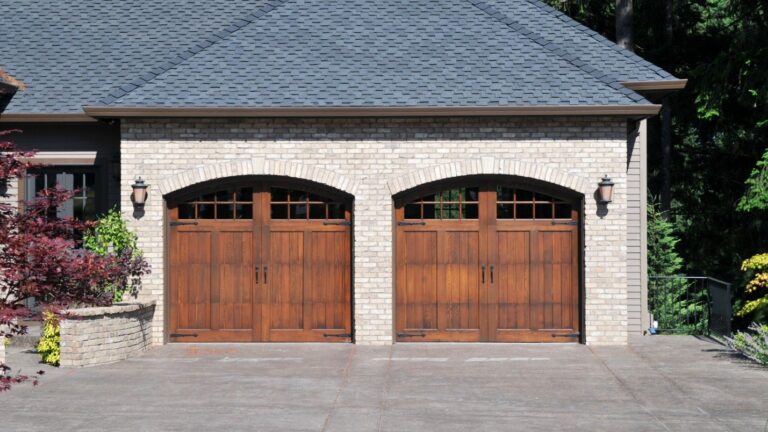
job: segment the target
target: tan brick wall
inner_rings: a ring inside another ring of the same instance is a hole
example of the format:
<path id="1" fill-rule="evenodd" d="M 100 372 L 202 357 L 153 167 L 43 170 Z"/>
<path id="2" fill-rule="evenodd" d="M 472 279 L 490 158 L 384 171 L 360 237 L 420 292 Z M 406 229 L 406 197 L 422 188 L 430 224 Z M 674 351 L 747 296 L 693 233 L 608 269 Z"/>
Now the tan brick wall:
<path id="1" fill-rule="evenodd" d="M 121 149 L 122 207 L 132 227 L 139 233 L 141 246 L 154 271 L 146 280 L 140 298 L 158 300 L 153 330 L 155 343 L 163 342 L 164 244 L 164 193 L 208 179 L 237 174 L 268 174 L 310 179 L 350 192 L 355 196 L 354 256 L 355 324 L 356 341 L 362 344 L 390 344 L 393 339 L 393 256 L 392 193 L 426 182 L 466 174 L 507 174 L 534 177 L 577 190 L 585 195 L 585 319 L 588 344 L 623 344 L 627 341 L 626 206 L 626 124 L 624 119 L 602 118 L 426 118 L 422 119 L 181 119 L 123 120 Z M 130 182 L 140 175 L 150 184 L 150 196 L 140 219 L 134 216 L 130 196 Z M 616 182 L 614 202 L 606 209 L 598 209 L 593 196 L 598 180 L 607 172 Z"/>

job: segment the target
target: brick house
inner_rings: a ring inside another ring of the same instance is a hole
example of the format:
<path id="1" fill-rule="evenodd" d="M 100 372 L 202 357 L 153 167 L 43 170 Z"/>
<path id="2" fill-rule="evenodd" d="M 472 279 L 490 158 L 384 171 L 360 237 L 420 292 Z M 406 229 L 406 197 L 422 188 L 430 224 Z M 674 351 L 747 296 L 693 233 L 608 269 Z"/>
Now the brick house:
<path id="1" fill-rule="evenodd" d="M 621 345 L 647 327 L 645 243 L 646 120 L 659 112 L 658 100 L 686 83 L 536 0 L 289 0 L 66 2 L 3 1 L 0 35 L 14 54 L 0 59 L 0 66 L 28 84 L 5 109 L 0 127 L 23 129 L 18 144 L 39 150 L 38 159 L 48 165 L 12 186 L 21 201 L 55 182 L 81 192 L 58 213 L 86 219 L 117 205 L 135 231 L 152 269 L 139 299 L 157 301 L 152 332 L 154 343 L 222 341 L 317 341 L 389 344 L 398 341 L 577 342 Z M 599 202 L 598 183 L 607 174 L 614 184 L 611 203 Z M 135 203 L 138 178 L 149 185 L 145 204 Z"/>

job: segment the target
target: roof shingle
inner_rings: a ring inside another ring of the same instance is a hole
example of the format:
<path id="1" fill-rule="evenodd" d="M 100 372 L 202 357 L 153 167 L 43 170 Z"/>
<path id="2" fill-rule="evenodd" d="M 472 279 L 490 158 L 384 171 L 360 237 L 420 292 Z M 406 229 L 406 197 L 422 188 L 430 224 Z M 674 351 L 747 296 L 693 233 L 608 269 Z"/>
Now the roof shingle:
<path id="1" fill-rule="evenodd" d="M 669 75 L 535 0 L 303 0 L 234 1 L 172 0 L 156 4 L 138 0 L 110 3 L 85 0 L 76 3 L 40 0 L 0 1 L 9 12 L 9 26 L 0 28 L 0 38 L 11 40 L 17 55 L 3 55 L 4 67 L 27 82 L 30 90 L 11 104 L 9 112 L 81 112 L 81 106 L 101 104 L 130 107 L 435 107 L 580 105 L 628 105 L 648 103 L 644 98 L 620 85 L 619 81 L 674 79 Z M 63 13 L 67 20 L 52 20 L 54 15 Z"/>

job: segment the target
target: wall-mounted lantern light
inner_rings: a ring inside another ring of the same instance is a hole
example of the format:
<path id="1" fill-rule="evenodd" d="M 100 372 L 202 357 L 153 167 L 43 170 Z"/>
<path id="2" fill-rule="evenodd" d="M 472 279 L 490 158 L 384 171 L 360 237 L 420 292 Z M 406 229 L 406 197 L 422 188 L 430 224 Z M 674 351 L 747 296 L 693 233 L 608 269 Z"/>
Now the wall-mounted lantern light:
<path id="1" fill-rule="evenodd" d="M 148 184 L 145 184 L 145 181 L 139 177 L 134 180 L 134 182 L 131 186 L 133 191 L 133 201 L 136 206 L 143 207 L 146 201 Z"/>
<path id="2" fill-rule="evenodd" d="M 609 204 L 612 200 L 613 188 L 615 183 L 611 181 L 611 178 L 606 174 L 598 184 L 598 200 L 599 204 Z"/>

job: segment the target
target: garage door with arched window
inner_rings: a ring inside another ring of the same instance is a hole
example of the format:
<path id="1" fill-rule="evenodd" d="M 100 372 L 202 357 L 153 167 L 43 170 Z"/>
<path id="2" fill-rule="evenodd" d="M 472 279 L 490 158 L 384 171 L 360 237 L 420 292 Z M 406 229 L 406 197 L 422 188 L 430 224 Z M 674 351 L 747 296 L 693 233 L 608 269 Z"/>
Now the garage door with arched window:
<path id="1" fill-rule="evenodd" d="M 398 341 L 553 342 L 579 341 L 579 197 L 547 185 L 530 182 L 512 182 L 501 179 L 480 179 L 466 178 L 425 187 L 396 197 L 396 335 Z"/>
<path id="2" fill-rule="evenodd" d="M 172 198 L 169 202 L 169 336 L 171 341 L 189 342 L 262 341 L 292 342 L 313 341 L 351 341 L 351 197 L 316 185 L 279 181 L 241 180 L 227 183 L 219 182 Z"/>

